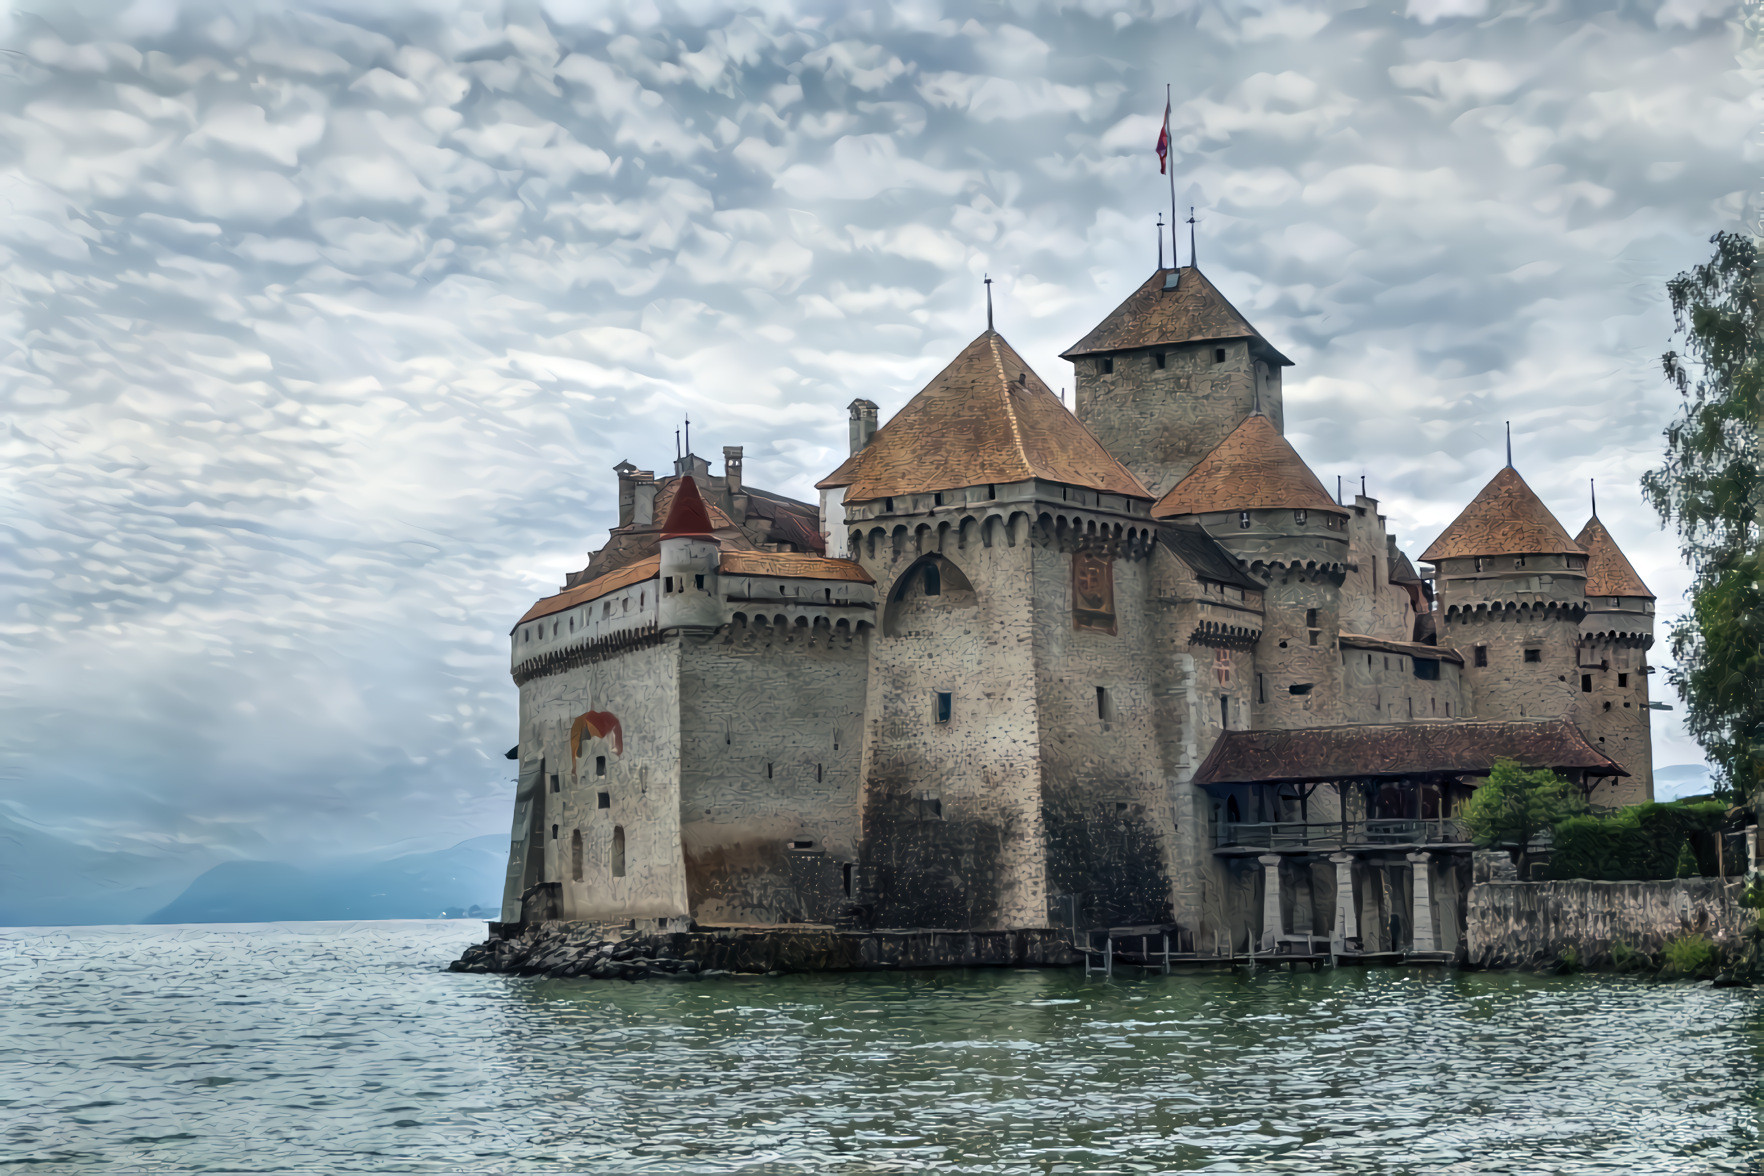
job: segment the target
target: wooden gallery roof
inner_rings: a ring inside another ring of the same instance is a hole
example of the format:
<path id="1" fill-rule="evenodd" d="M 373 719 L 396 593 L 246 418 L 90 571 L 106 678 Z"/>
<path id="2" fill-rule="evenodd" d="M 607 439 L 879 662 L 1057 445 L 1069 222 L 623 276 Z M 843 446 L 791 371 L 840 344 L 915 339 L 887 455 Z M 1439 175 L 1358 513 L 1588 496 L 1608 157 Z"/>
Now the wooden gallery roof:
<path id="1" fill-rule="evenodd" d="M 1232 731 L 1222 734 L 1196 774 L 1195 782 L 1202 785 L 1323 781 L 1430 775 L 1484 775 L 1499 758 L 1512 758 L 1527 768 L 1578 769 L 1602 776 L 1625 776 L 1629 773 L 1590 744 L 1570 720 L 1538 721 L 1425 721 L 1403 724 L 1344 726 L 1289 730 Z"/>
<path id="2" fill-rule="evenodd" d="M 1541 554 L 1584 554 L 1584 548 L 1575 542 L 1513 467 L 1503 467 L 1422 555 L 1422 562 L 1435 563 L 1444 559 L 1484 556 Z"/>
<path id="3" fill-rule="evenodd" d="M 1337 503 L 1267 416 L 1253 412 L 1191 469 L 1152 509 L 1153 518 L 1169 518 L 1217 512 L 1288 508 L 1314 510 L 1346 516 L 1348 511 Z"/>
<path id="4" fill-rule="evenodd" d="M 860 449 L 817 485 L 819 489 L 846 486 L 846 502 L 866 501 L 889 496 L 1040 479 L 1140 499 L 1152 498 L 1146 488 L 1102 446 L 1000 335 L 989 329 L 973 341 Z"/>
<path id="5" fill-rule="evenodd" d="M 1086 355 L 1172 344 L 1248 338 L 1277 365 L 1290 366 L 1293 362 L 1272 347 L 1199 270 L 1191 266 L 1174 271 L 1179 276 L 1175 288 L 1167 288 L 1168 269 L 1159 269 L 1087 335 L 1061 355 L 1068 361 Z"/>
<path id="6" fill-rule="evenodd" d="M 1654 597 L 1600 520 L 1595 516 L 1589 520 L 1575 540 L 1588 554 L 1585 592 L 1588 597 L 1640 597 L 1650 599 Z"/>

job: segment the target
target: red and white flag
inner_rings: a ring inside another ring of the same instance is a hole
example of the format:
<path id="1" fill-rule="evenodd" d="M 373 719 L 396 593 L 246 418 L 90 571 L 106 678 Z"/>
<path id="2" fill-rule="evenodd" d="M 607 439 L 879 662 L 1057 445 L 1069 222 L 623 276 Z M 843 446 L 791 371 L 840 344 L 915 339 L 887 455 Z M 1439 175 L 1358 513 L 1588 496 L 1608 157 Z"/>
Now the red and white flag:
<path id="1" fill-rule="evenodd" d="M 1170 144 L 1169 125 L 1171 109 L 1168 98 L 1163 123 L 1157 141 L 1155 150 L 1160 162 L 1160 174 L 1166 174 Z"/>

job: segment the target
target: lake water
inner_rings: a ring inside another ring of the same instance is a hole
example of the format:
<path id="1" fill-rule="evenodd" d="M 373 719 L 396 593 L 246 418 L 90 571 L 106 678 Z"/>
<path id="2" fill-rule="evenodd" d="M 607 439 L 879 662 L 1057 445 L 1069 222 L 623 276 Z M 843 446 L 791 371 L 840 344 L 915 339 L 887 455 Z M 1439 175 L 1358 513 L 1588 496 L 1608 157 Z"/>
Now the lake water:
<path id="1" fill-rule="evenodd" d="M 1706 1173 L 1759 1171 L 1764 996 L 1608 977 L 1555 978 L 1388 969 L 1088 980 L 1076 972 L 995 971 L 595 983 L 449 974 L 441 969 L 483 926 L 477 923 L 400 923 L 0 930 L 0 1165 L 45 1170 L 780 1172 Z"/>

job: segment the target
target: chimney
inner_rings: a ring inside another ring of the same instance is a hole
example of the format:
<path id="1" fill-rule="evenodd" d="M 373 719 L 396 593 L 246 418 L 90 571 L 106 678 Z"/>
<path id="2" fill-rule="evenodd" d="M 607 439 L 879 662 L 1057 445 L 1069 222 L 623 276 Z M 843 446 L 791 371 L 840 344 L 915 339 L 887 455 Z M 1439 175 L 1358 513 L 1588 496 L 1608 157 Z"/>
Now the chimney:
<path id="1" fill-rule="evenodd" d="M 862 398 L 853 401 L 849 406 L 850 416 L 849 432 L 850 452 L 855 454 L 868 445 L 877 428 L 878 405 Z"/>
<path id="2" fill-rule="evenodd" d="M 639 527 L 652 525 L 654 521 L 654 502 L 657 489 L 652 471 L 635 470 L 628 484 L 632 487 L 633 505 L 631 523 Z"/>
<path id="3" fill-rule="evenodd" d="M 727 490 L 731 496 L 741 494 L 742 488 L 743 446 L 723 446 L 723 452 Z"/>
<path id="4" fill-rule="evenodd" d="M 638 472 L 633 463 L 626 460 L 613 467 L 619 479 L 619 527 L 628 526 L 632 523 L 634 508 L 634 485 L 633 476 Z"/>

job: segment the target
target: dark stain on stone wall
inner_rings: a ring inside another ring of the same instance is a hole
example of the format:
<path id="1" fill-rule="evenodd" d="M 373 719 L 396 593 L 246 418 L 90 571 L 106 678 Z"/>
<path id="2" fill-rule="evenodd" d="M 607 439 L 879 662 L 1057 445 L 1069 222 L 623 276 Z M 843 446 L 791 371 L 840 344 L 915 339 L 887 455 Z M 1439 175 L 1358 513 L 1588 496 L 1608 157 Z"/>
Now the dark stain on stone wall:
<path id="1" fill-rule="evenodd" d="M 1051 921 L 1066 926 L 1073 916 L 1068 894 L 1078 898 L 1077 914 L 1080 927 L 1098 927 L 1155 924 L 1171 921 L 1170 887 L 1162 868 L 1163 855 L 1156 835 L 1142 805 L 1131 804 L 1117 812 L 1117 803 L 1050 798 L 1045 812 Z"/>
<path id="2" fill-rule="evenodd" d="M 986 928 L 1000 922 L 1002 861 L 1012 833 L 1008 823 L 944 809 L 940 814 L 908 788 L 904 779 L 871 777 L 866 788 L 863 876 L 872 925 L 880 927 Z"/>

